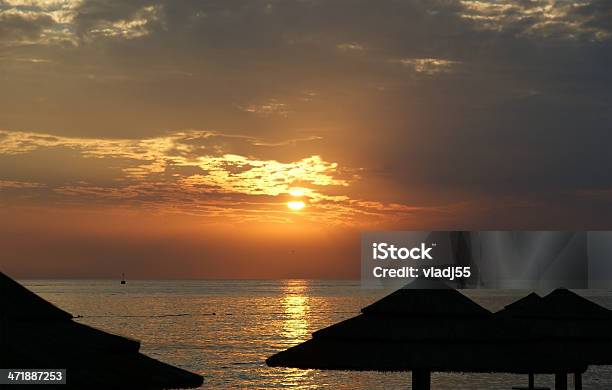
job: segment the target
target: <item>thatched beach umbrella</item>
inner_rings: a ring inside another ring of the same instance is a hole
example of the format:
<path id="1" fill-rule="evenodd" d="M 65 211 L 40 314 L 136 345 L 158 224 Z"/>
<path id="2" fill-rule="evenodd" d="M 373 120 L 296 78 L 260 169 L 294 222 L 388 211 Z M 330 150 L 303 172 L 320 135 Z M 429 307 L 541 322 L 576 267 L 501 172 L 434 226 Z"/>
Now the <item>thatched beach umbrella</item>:
<path id="1" fill-rule="evenodd" d="M 570 368 L 564 360 L 543 350 L 525 357 L 526 348 L 534 341 L 525 327 L 511 328 L 508 321 L 495 319 L 489 312 L 456 290 L 450 289 L 438 282 L 433 282 L 439 289 L 431 289 L 431 282 L 419 280 L 406 288 L 396 291 L 377 302 L 363 309 L 361 314 L 357 316 L 313 333 L 312 339 L 274 355 L 265 361 L 269 366 L 303 368 L 349 370 L 412 371 L 413 389 L 429 389 L 431 372 L 504 372 L 513 373 L 552 372 L 559 367 Z"/>
<path id="2" fill-rule="evenodd" d="M 4 274 L 0 272 L 0 323 L 1 327 L 0 348 L 0 367 L 13 368 L 66 368 L 67 385 L 61 385 L 57 388 L 79 389 L 90 388 L 119 389 L 157 389 L 198 387 L 204 382 L 201 376 L 158 361 L 139 353 L 140 342 L 108 333 L 72 321 L 72 315 L 56 307 L 25 288 Z"/>
<path id="3" fill-rule="evenodd" d="M 612 312 L 577 294 L 566 289 L 557 289 L 541 299 L 534 293 L 506 307 L 494 315 L 529 327 L 530 332 L 544 348 L 554 350 L 566 355 L 568 359 L 581 362 L 581 366 L 596 365 L 607 365 L 612 364 Z M 556 375 L 556 388 L 560 389 L 567 388 L 567 371 L 560 370 Z M 574 371 L 576 390 L 581 388 L 583 369 Z"/>
<path id="4" fill-rule="evenodd" d="M 534 292 L 508 305 L 506 305 L 502 311 L 496 313 L 496 317 L 511 320 L 515 318 L 514 316 L 523 313 L 534 305 L 538 304 L 541 299 L 542 298 Z M 511 388 L 518 390 L 548 390 L 548 387 L 535 387 L 535 374 L 531 371 L 528 375 L 528 383 L 527 387 L 515 386 Z M 530 324 L 520 324 L 524 327 L 529 325 Z"/>

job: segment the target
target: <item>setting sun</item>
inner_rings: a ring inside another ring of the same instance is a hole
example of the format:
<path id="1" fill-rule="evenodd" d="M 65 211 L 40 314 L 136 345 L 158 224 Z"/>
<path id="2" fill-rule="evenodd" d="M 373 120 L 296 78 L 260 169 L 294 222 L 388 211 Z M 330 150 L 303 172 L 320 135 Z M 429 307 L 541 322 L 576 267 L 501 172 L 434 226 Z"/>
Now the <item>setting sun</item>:
<path id="1" fill-rule="evenodd" d="M 305 203 L 302 201 L 289 201 L 291 202 L 287 202 L 288 209 L 289 208 L 293 210 L 300 210 L 304 208 L 305 207 Z"/>

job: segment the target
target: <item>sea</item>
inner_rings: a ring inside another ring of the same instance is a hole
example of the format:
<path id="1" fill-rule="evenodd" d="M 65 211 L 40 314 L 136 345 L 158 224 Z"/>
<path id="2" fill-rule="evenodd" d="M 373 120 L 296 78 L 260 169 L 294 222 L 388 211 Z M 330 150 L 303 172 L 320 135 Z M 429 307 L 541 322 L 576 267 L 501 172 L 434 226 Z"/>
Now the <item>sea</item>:
<path id="1" fill-rule="evenodd" d="M 411 378 L 409 372 L 392 373 L 331 371 L 270 368 L 265 365 L 265 359 L 275 353 L 309 339 L 312 332 L 358 314 L 361 308 L 387 295 L 390 291 L 362 288 L 359 281 L 339 280 L 209 280 L 187 281 L 130 280 L 123 286 L 116 280 L 20 280 L 22 284 L 49 301 L 78 317 L 76 321 L 113 333 L 140 340 L 143 354 L 200 374 L 204 377 L 203 389 L 410 389 Z M 526 385 L 528 379 L 523 375 L 489 374 L 433 373 L 431 389 L 510 389 L 514 386 Z M 490 310 L 497 310 L 528 293 L 520 291 L 468 290 L 462 292 Z M 591 366 L 583 377 L 583 388 L 597 390 L 612 389 L 612 367 Z M 612 310 L 612 292 L 592 290 L 578 293 Z M 537 375 L 536 385 L 554 388 L 554 378 L 550 375 Z M 570 386 L 574 383 L 570 375 Z"/>

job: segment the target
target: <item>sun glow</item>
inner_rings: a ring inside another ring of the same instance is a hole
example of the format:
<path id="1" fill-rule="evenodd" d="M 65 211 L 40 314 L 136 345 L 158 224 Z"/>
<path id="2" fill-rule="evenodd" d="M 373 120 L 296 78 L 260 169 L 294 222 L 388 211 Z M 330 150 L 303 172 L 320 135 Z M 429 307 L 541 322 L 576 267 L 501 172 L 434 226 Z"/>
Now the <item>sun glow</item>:
<path id="1" fill-rule="evenodd" d="M 288 203 L 287 201 L 287 206 L 292 210 L 300 210 L 304 208 L 305 207 L 305 203 L 302 201 L 289 201 Z"/>
<path id="2" fill-rule="evenodd" d="M 289 190 L 289 194 L 292 196 L 296 197 L 300 197 L 304 196 L 306 191 L 305 190 L 304 188 L 294 187 Z"/>

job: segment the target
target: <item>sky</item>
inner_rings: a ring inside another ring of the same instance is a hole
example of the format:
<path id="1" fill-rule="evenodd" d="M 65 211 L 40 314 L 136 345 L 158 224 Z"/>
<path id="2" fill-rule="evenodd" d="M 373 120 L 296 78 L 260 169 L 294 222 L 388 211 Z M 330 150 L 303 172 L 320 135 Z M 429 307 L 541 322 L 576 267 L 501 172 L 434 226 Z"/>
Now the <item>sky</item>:
<path id="1" fill-rule="evenodd" d="M 484 229 L 610 229 L 612 203 L 612 2 L 604 0 L 503 0 L 497 1 L 455 0 L 249 0 L 195 1 L 155 0 L 0 0 L 0 268 L 16 277 L 115 278 L 123 272 L 135 278 L 359 278 L 359 233 L 373 230 Z"/>

